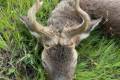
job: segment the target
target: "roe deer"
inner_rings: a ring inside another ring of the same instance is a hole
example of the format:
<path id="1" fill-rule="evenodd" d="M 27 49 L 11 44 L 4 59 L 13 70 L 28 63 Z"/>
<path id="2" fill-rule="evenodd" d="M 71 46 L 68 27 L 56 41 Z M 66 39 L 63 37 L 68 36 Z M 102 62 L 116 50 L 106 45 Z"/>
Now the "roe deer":
<path id="1" fill-rule="evenodd" d="M 82 40 L 88 37 L 91 31 L 104 19 L 112 19 L 105 23 L 107 23 L 107 25 L 116 26 L 118 26 L 120 23 L 118 23 L 120 19 L 119 17 L 117 20 L 116 16 L 118 16 L 120 12 L 118 12 L 120 10 L 116 7 L 113 7 L 112 4 L 118 6 L 120 0 L 61 0 L 60 2 L 52 12 L 48 20 L 48 22 L 47 27 L 45 27 L 41 24 L 37 22 L 36 17 L 35 17 L 37 12 L 39 11 L 39 8 L 41 8 L 43 2 L 40 0 L 36 0 L 36 2 L 28 11 L 28 12 L 27 16 L 25 16 L 21 17 L 21 19 L 26 25 L 32 34 L 38 38 L 41 36 L 43 47 L 44 45 L 44 49 L 42 53 L 42 62 L 44 67 L 48 74 L 49 78 L 49 80 L 72 80 L 77 62 L 77 51 L 75 50 L 75 46 Z M 113 12 L 117 12 L 117 13 L 113 13 Z M 108 5 L 109 3 L 109 7 Z M 110 11 L 110 15 L 109 13 Z"/>

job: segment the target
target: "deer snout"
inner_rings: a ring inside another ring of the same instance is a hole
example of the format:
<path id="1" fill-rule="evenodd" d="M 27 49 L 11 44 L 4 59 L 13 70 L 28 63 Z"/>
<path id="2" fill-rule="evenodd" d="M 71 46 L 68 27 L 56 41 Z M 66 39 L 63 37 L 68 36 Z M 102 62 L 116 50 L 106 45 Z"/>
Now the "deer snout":
<path id="1" fill-rule="evenodd" d="M 54 79 L 52 80 L 73 80 L 68 78 L 67 78 L 63 76 L 60 76 Z"/>

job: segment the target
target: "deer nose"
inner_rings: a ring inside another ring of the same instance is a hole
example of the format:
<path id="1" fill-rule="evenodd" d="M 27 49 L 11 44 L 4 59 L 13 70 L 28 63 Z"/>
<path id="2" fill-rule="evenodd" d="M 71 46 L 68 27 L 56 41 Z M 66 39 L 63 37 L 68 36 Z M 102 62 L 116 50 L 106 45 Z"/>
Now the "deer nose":
<path id="1" fill-rule="evenodd" d="M 62 75 L 57 76 L 59 77 L 54 77 L 56 78 L 52 80 L 71 80 L 73 79 L 68 79 L 68 78 Z"/>
<path id="2" fill-rule="evenodd" d="M 54 79 L 56 80 L 67 80 L 65 78 L 61 77 L 59 78 Z"/>

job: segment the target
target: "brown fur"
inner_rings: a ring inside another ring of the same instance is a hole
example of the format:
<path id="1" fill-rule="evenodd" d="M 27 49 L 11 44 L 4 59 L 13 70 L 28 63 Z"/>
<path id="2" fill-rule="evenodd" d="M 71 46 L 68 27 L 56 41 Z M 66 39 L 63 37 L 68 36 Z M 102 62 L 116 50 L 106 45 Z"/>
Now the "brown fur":
<path id="1" fill-rule="evenodd" d="M 103 17 L 103 28 L 107 31 L 103 31 L 105 32 L 108 31 L 106 32 L 112 35 L 120 35 L 120 0 L 80 0 L 80 5 L 83 10 L 84 10 L 90 15 L 91 19 L 96 19 L 102 17 Z M 57 30 L 59 27 L 60 29 L 62 25 L 63 26 L 67 23 L 69 23 L 71 25 L 79 24 L 81 21 L 81 19 L 75 11 L 74 5 L 75 1 L 76 0 L 62 0 L 53 11 L 51 15 L 49 20 L 48 21 L 48 25 L 51 24 L 55 25 L 56 27 L 57 25 Z"/>

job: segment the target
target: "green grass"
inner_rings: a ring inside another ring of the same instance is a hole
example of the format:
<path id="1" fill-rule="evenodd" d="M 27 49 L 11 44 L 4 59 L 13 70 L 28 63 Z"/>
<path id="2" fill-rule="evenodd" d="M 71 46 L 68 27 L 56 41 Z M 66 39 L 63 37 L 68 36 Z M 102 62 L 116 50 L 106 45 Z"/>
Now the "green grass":
<path id="1" fill-rule="evenodd" d="M 34 0 L 0 0 L 0 80 L 15 80 L 13 79 L 22 80 L 45 80 L 45 73 L 41 64 L 41 52 L 43 48 L 42 46 L 37 47 L 37 41 L 29 32 L 25 27 L 25 25 L 21 22 L 20 21 L 20 16 L 25 15 L 26 15 L 28 9 L 34 2 Z M 102 35 L 102 31 L 98 29 L 94 30 L 96 31 L 93 31 L 90 37 L 80 43 L 80 44 L 77 48 L 79 57 L 78 59 L 78 63 L 75 75 L 75 80 L 120 80 L 120 39 L 118 38 L 108 38 Z M 58 0 L 44 0 L 44 4 L 42 9 L 37 15 L 38 21 L 42 21 L 40 22 L 45 25 L 48 17 L 50 13 L 58 2 Z"/>

